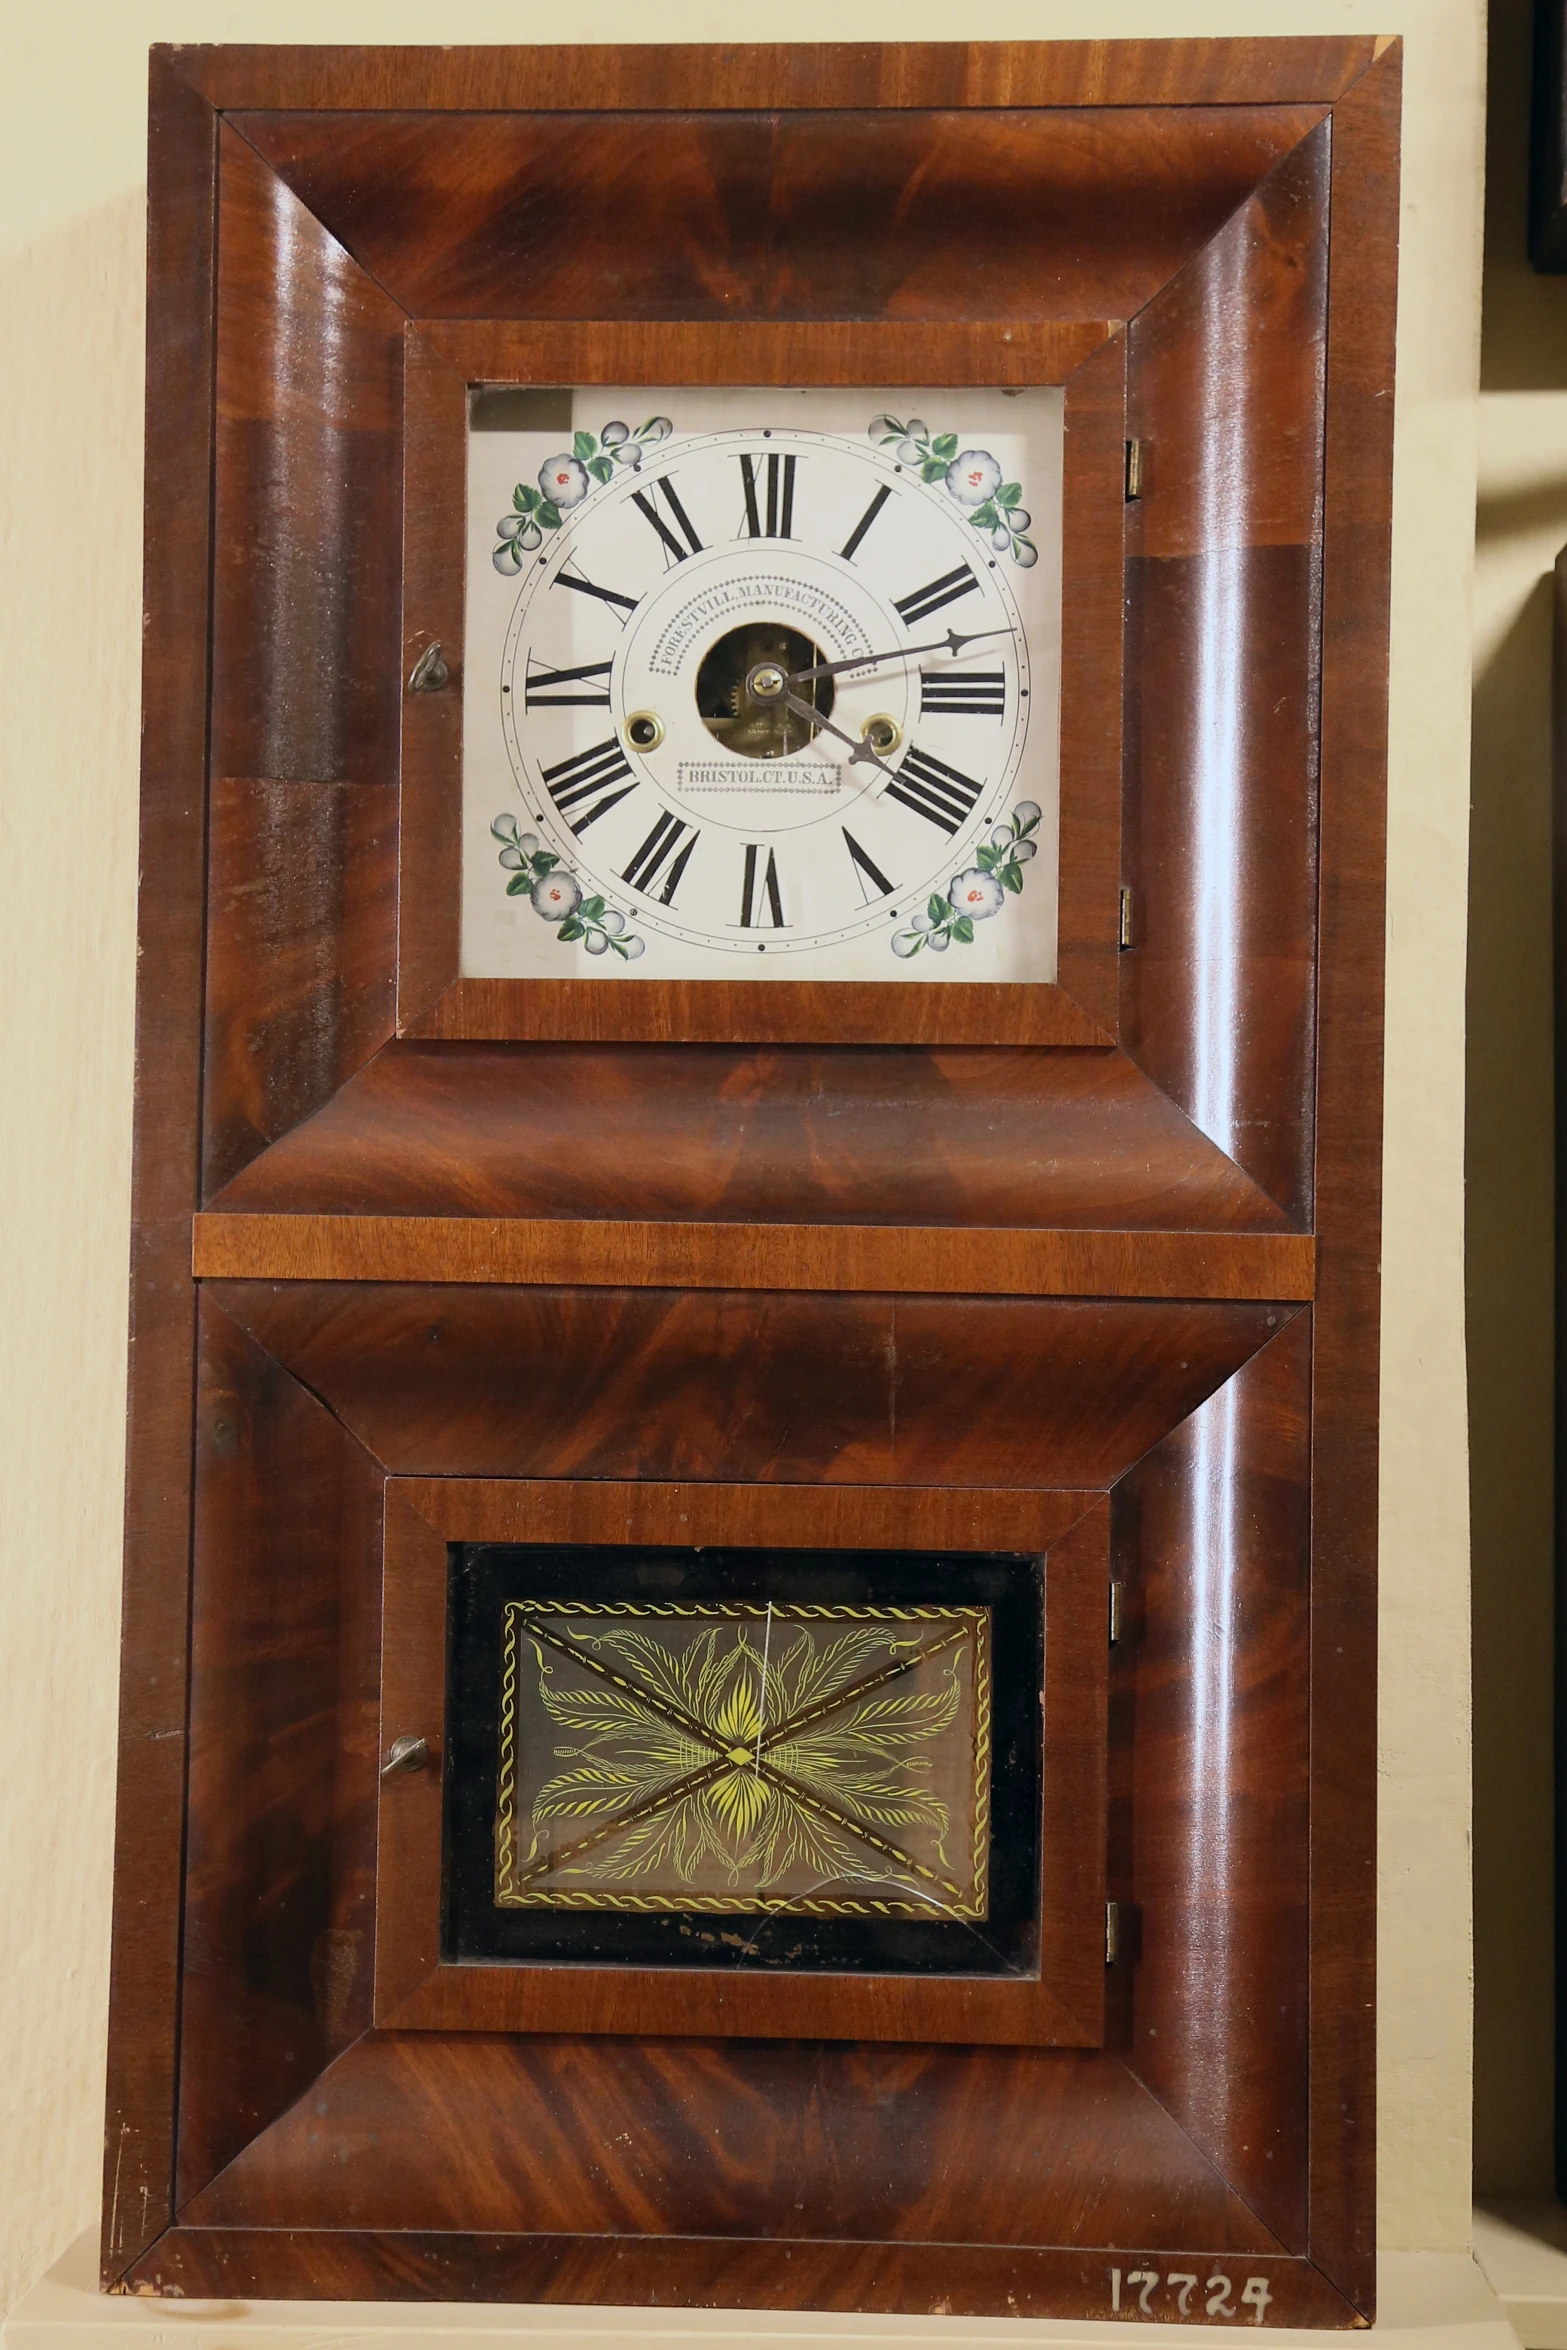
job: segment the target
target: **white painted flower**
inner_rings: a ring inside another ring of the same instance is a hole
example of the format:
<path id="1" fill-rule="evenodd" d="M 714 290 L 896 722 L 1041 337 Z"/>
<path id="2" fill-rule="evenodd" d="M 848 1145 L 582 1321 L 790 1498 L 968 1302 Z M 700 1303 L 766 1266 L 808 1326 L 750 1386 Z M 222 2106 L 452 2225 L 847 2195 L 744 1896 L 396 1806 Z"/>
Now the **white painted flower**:
<path id="1" fill-rule="evenodd" d="M 909 959 L 920 949 L 921 939 L 919 932 L 911 930 L 894 933 L 891 944 L 894 955 L 901 959 Z"/>
<path id="2" fill-rule="evenodd" d="M 608 949 L 609 941 L 607 935 L 601 930 L 596 929 L 588 932 L 584 940 L 585 951 L 590 955 L 598 956 L 604 954 Z"/>
<path id="3" fill-rule="evenodd" d="M 583 897 L 580 885 L 569 873 L 556 869 L 537 881 L 531 893 L 531 902 L 536 912 L 545 920 L 553 923 L 563 921 L 575 912 Z"/>
<path id="4" fill-rule="evenodd" d="M 1022 538 L 1013 540 L 1012 551 L 1014 561 L 1022 568 L 1031 568 L 1038 562 L 1038 552 L 1032 543 Z"/>
<path id="5" fill-rule="evenodd" d="M 1041 807 L 1029 799 L 1015 804 L 1014 817 L 1019 826 L 1025 827 L 1039 822 L 1042 812 Z"/>
<path id="6" fill-rule="evenodd" d="M 493 550 L 492 560 L 495 568 L 503 575 L 513 575 L 521 570 L 523 556 L 515 541 L 509 539 L 504 541 Z"/>
<path id="7" fill-rule="evenodd" d="M 950 943 L 950 934 L 944 930 L 931 932 L 926 942 L 932 952 L 945 952 Z"/>
<path id="8" fill-rule="evenodd" d="M 868 437 L 878 441 L 900 435 L 903 429 L 896 418 L 883 414 L 874 418 L 868 429 Z"/>
<path id="9" fill-rule="evenodd" d="M 618 936 L 625 928 L 625 917 L 614 908 L 606 910 L 601 919 L 601 925 L 604 931 L 612 936 Z"/>
<path id="10" fill-rule="evenodd" d="M 975 920 L 989 919 L 1000 910 L 1004 902 L 1003 886 L 991 875 L 974 868 L 954 876 L 946 893 L 957 914 Z"/>
<path id="11" fill-rule="evenodd" d="M 900 462 L 907 464 L 917 464 L 922 461 L 924 453 L 919 444 L 911 438 L 906 438 L 898 444 L 895 453 Z"/>
<path id="12" fill-rule="evenodd" d="M 543 496 L 561 510 L 576 506 L 586 495 L 590 486 L 589 477 L 583 464 L 569 453 L 563 452 L 550 458 L 539 470 L 538 483 Z"/>
<path id="13" fill-rule="evenodd" d="M 978 507 L 990 497 L 1001 482 L 1001 468 L 994 456 L 984 451 L 971 449 L 959 453 L 947 470 L 945 486 L 956 501 L 965 507 Z"/>
<path id="14" fill-rule="evenodd" d="M 907 421 L 906 431 L 911 440 L 918 441 L 928 439 L 928 427 L 922 419 L 912 418 Z"/>
<path id="15" fill-rule="evenodd" d="M 515 815 L 507 810 L 492 819 L 490 830 L 496 839 L 515 843 L 518 837 L 518 829 Z"/>
<path id="16" fill-rule="evenodd" d="M 638 959 L 645 951 L 645 942 L 640 936 L 631 935 L 624 941 L 624 952 L 627 959 Z"/>
<path id="17" fill-rule="evenodd" d="M 672 419 L 659 415 L 649 420 L 639 429 L 637 437 L 642 441 L 651 444 L 659 443 L 668 437 L 673 430 Z"/>
<path id="18" fill-rule="evenodd" d="M 990 542 L 997 551 L 1005 551 L 1011 542 L 1011 534 L 1004 523 L 998 523 L 990 533 Z"/>
<path id="19" fill-rule="evenodd" d="M 1032 840 L 1021 840 L 1015 847 L 1012 853 L 1015 860 L 1019 862 L 1027 862 L 1037 855 L 1037 844 Z"/>
<path id="20" fill-rule="evenodd" d="M 1014 507 L 1009 510 L 1008 519 L 1014 531 L 1026 531 L 1031 525 L 1031 514 L 1020 507 Z"/>
<path id="21" fill-rule="evenodd" d="M 601 447 L 606 451 L 613 451 L 630 437 L 629 428 L 623 421 L 613 420 L 603 426 L 600 436 Z"/>

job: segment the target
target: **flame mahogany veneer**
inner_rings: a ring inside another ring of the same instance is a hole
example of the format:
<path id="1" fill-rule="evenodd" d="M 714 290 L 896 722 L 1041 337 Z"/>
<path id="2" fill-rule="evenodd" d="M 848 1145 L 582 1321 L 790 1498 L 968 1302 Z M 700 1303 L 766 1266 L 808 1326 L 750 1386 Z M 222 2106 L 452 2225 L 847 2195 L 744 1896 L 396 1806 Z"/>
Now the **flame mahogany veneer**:
<path id="1" fill-rule="evenodd" d="M 1353 2327 L 1373 2315 L 1376 1396 L 1383 782 L 1399 65 L 1396 44 L 1321 40 L 697 49 L 158 49 L 152 65 L 143 880 L 121 1774 L 103 2246 L 107 2288 L 192 2295 L 400 2297 L 1104 2317 L 1137 2306 L 1128 2274 L 1199 2279 L 1185 2314 Z M 462 634 L 452 555 L 466 380 L 607 381 L 1064 382 L 1068 416 L 1061 984 L 1054 988 L 526 987 L 457 977 L 451 873 L 459 695 L 405 697 L 411 653 Z M 446 1542 L 548 1540 L 1032 1550 L 1046 1556 L 1044 1863 L 1038 1981 L 443 1965 L 438 1781 L 378 1779 L 386 1744 L 438 1686 Z M 1124 438 L 1141 443 L 1142 495 L 1121 500 Z M 1115 947 L 1120 885 L 1133 890 L 1132 946 Z"/>

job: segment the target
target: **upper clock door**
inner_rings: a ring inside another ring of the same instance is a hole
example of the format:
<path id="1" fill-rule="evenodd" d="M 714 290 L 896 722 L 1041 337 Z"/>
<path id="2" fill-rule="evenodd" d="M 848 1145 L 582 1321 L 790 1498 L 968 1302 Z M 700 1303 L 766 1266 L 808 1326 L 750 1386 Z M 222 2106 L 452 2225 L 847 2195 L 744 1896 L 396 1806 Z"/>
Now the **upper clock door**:
<path id="1" fill-rule="evenodd" d="M 1056 977 L 1063 398 L 1060 392 L 596 389 L 475 393 L 469 406 L 462 973 L 477 978 L 957 980 L 1048 982 Z"/>

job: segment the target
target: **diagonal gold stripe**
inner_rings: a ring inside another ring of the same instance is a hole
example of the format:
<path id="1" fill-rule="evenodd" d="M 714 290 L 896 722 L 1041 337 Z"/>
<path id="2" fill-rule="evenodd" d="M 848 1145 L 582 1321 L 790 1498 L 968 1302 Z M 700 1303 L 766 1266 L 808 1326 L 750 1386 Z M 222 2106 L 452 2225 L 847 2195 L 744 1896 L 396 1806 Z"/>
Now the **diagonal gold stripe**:
<path id="1" fill-rule="evenodd" d="M 905 1868 L 912 1874 L 938 1886 L 960 1905 L 965 1899 L 962 1887 L 920 1863 L 896 1846 L 834 1807 L 772 1764 L 762 1764 L 757 1775 L 770 1779 L 802 1808 L 815 1812 Z"/>
<path id="2" fill-rule="evenodd" d="M 519 1886 L 555 1871 L 635 1824 L 700 1788 L 723 1771 L 728 1757 L 721 1756 L 639 1805 L 619 1814 L 573 1844 L 556 1849 L 547 1857 L 513 1872 L 510 1883 Z"/>
<path id="3" fill-rule="evenodd" d="M 562 1635 L 551 1633 L 519 1609 L 517 1618 L 531 1635 L 547 1644 L 556 1652 L 585 1667 L 649 1706 L 664 1719 L 719 1755 L 727 1755 L 727 1745 L 710 1729 L 705 1727 L 676 1704 L 658 1695 L 630 1676 L 616 1672 L 586 1651 L 577 1648 Z"/>
<path id="4" fill-rule="evenodd" d="M 966 1623 L 915 1655 L 882 1668 L 830 1698 L 797 1713 L 761 1738 L 761 1752 L 795 1734 L 798 1730 L 816 1720 L 825 1718 L 878 1687 L 909 1672 L 952 1645 L 966 1639 L 971 1626 Z"/>

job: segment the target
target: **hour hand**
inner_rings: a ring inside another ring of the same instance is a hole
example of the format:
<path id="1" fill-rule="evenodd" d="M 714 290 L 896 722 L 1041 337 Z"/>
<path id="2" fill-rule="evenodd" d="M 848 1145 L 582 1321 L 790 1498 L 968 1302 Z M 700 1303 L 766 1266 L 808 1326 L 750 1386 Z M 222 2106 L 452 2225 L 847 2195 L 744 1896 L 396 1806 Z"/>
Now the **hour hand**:
<path id="1" fill-rule="evenodd" d="M 850 746 L 850 765 L 868 760 L 880 767 L 884 773 L 895 778 L 897 772 L 886 764 L 866 738 L 859 741 L 825 717 L 809 702 L 786 690 L 778 697 L 791 711 L 810 721 L 814 729 L 828 732 L 840 741 Z"/>

